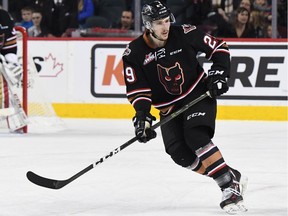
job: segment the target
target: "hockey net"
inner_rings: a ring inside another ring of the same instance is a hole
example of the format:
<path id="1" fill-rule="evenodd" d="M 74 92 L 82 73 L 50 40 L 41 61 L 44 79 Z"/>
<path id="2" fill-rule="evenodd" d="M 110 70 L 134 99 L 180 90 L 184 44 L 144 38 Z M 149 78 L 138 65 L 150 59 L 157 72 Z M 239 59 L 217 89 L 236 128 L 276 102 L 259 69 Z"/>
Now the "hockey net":
<path id="1" fill-rule="evenodd" d="M 21 27 L 14 27 L 17 31 L 17 38 L 18 54 L 19 62 L 21 62 L 23 67 L 23 78 L 22 85 L 18 85 L 14 88 L 15 92 L 18 96 L 21 101 L 22 106 L 28 117 L 28 125 L 22 129 L 24 133 L 31 132 L 46 132 L 62 130 L 66 128 L 66 127 L 62 119 L 58 117 L 52 105 L 51 101 L 49 101 L 45 95 L 44 88 L 49 88 L 45 86 L 45 81 L 41 80 L 39 76 L 36 68 L 32 58 L 28 53 L 27 44 L 27 34 L 25 29 Z M 2 117 L 0 120 L 0 131 L 9 130 L 6 119 Z"/>

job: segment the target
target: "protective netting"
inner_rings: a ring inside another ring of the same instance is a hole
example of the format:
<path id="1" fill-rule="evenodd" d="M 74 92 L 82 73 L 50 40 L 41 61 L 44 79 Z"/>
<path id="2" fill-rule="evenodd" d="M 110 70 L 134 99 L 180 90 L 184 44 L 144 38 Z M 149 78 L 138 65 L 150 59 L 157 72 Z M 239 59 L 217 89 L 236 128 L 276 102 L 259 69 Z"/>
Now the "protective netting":
<path id="1" fill-rule="evenodd" d="M 49 92 L 49 87 L 45 86 L 45 80 L 41 79 L 39 76 L 31 55 L 28 48 L 28 57 L 27 55 L 28 63 L 27 70 L 28 76 L 28 84 L 27 86 L 28 90 L 27 99 L 23 98 L 23 84 L 21 83 L 13 87 L 13 91 L 17 94 L 23 105 L 23 101 L 27 100 L 28 118 L 29 123 L 28 126 L 28 132 L 46 132 L 65 129 L 65 125 L 63 121 L 56 114 L 52 105 L 51 101 L 48 100 L 46 96 Z M 17 38 L 18 52 L 19 62 L 23 63 L 23 54 L 22 50 L 23 44 L 23 37 L 21 33 L 17 34 Z M 2 116 L 0 119 L 0 130 L 9 130 L 7 124 L 6 118 Z"/>

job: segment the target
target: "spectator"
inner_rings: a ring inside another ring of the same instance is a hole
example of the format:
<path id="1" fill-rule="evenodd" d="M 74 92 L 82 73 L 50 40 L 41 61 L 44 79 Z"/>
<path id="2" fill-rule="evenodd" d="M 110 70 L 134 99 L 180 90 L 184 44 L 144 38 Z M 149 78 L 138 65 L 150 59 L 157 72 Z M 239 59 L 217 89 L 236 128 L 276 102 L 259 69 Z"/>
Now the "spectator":
<path id="1" fill-rule="evenodd" d="M 221 15 L 223 19 L 227 22 L 229 22 L 231 15 L 233 11 L 233 1 L 231 0 L 219 0 L 221 1 L 216 0 L 212 0 L 212 6 L 215 12 L 216 12 L 220 15 Z"/>
<path id="2" fill-rule="evenodd" d="M 254 30 L 249 21 L 250 17 L 250 13 L 247 9 L 243 7 L 239 7 L 236 12 L 236 16 L 234 21 L 230 24 L 218 26 L 218 29 L 211 34 L 214 36 L 220 37 L 237 38 L 255 38 L 255 35 Z"/>
<path id="3" fill-rule="evenodd" d="M 207 16 L 212 9 L 212 4 L 210 0 L 167 0 L 166 2 L 171 11 L 174 15 L 176 19 L 176 25 L 186 24 L 190 24 L 198 26 L 198 25 L 202 25 Z M 146 3 L 150 1 L 146 0 Z M 165 4 L 165 1 L 160 1 L 164 2 Z"/>
<path id="4" fill-rule="evenodd" d="M 255 37 L 258 38 L 263 38 L 264 36 L 264 30 L 267 25 L 267 23 L 264 16 L 262 16 L 262 13 L 256 10 L 254 10 L 251 12 L 250 21 L 251 25 L 254 27 Z"/>
<path id="5" fill-rule="evenodd" d="M 28 6 L 33 8 L 33 4 L 34 0 L 8 0 L 8 7 L 10 15 L 12 16 L 16 23 L 17 23 L 21 22 L 22 18 L 21 13 L 21 9 Z"/>
<path id="6" fill-rule="evenodd" d="M 267 25 L 265 29 L 264 36 L 266 38 L 272 38 L 272 25 L 270 24 L 268 25 Z"/>
<path id="7" fill-rule="evenodd" d="M 250 13 L 252 9 L 252 7 L 251 0 L 242 0 L 240 3 L 239 7 L 243 7 L 246 8 Z"/>
<path id="8" fill-rule="evenodd" d="M 47 23 L 45 23 L 51 31 L 52 34 L 57 37 L 61 37 L 65 33 L 67 29 L 72 28 L 78 28 L 78 18 L 77 20 L 78 12 L 78 0 L 38 0 L 36 1 L 35 2 L 34 7 L 39 9 L 44 12 L 43 16 L 47 18 Z"/>
<path id="9" fill-rule="evenodd" d="M 129 10 L 126 10 L 122 11 L 122 13 L 121 17 L 120 22 L 117 23 L 112 25 L 112 28 L 115 28 L 123 30 L 134 30 L 134 20 L 133 11 Z"/>
<path id="10" fill-rule="evenodd" d="M 54 5 L 51 12 L 51 17 L 50 22 L 51 30 L 52 34 L 58 37 L 65 35 L 66 30 L 69 28 L 78 28 L 79 26 L 77 18 L 78 14 L 77 4 L 77 0 L 56 0 L 59 2 L 55 4 Z M 54 24 L 57 23 L 57 25 Z"/>
<path id="11" fill-rule="evenodd" d="M 260 15 L 264 17 L 266 21 L 267 21 L 271 22 L 272 18 L 271 7 L 272 6 L 268 4 L 267 0 L 254 0 L 253 5 L 253 9 L 260 12 Z"/>
<path id="12" fill-rule="evenodd" d="M 87 18 L 93 16 L 94 14 L 94 5 L 92 0 L 78 0 L 78 18 L 79 26 L 81 27 L 85 27 L 82 25 L 84 25 Z"/>
<path id="13" fill-rule="evenodd" d="M 218 27 L 229 25 L 229 23 L 231 19 L 231 15 L 233 12 L 233 1 L 231 0 L 219 0 L 221 1 L 216 0 L 212 0 L 211 2 L 212 4 L 212 8 L 210 12 L 207 15 L 206 19 L 204 20 L 202 25 L 198 25 L 198 28 L 205 32 L 205 33 L 212 34 L 216 34 Z"/>
<path id="14" fill-rule="evenodd" d="M 243 7 L 247 9 L 250 13 L 250 15 L 253 9 L 252 7 L 252 3 L 251 1 L 253 0 L 241 0 L 238 4 L 238 5 L 230 15 L 229 19 L 229 23 L 230 23 L 234 24 L 233 23 L 236 19 L 237 14 L 237 10 L 239 7 Z M 232 3 L 235 4 L 235 2 Z"/>
<path id="15" fill-rule="evenodd" d="M 277 27 L 280 37 L 285 38 L 287 38 L 287 6 L 287 0 L 278 0 L 277 4 L 278 12 L 277 20 L 278 25 Z"/>
<path id="16" fill-rule="evenodd" d="M 21 10 L 21 14 L 22 20 L 21 22 L 16 24 L 17 26 L 21 26 L 27 29 L 25 30 L 27 30 L 31 27 L 33 26 L 32 16 L 33 10 L 32 8 L 27 6 L 27 7 L 22 8 Z"/>
<path id="17" fill-rule="evenodd" d="M 43 15 L 41 11 L 37 11 L 37 10 L 33 12 L 32 15 L 33 26 L 28 29 L 28 36 L 31 37 L 53 37 L 53 36 L 50 32 L 48 28 L 48 27 L 43 24 Z"/>

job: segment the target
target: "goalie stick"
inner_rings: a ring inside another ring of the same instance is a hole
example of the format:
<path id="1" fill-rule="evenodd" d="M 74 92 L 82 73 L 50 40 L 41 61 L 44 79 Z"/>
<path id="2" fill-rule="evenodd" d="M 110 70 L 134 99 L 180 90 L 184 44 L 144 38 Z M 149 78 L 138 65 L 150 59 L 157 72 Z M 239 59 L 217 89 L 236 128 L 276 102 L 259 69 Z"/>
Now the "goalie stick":
<path id="1" fill-rule="evenodd" d="M 94 163 L 91 164 L 82 170 L 71 177 L 65 180 L 57 180 L 43 177 L 34 173 L 35 172 L 29 171 L 28 171 L 26 175 L 28 179 L 29 180 L 33 183 L 39 186 L 52 189 L 59 189 L 65 186 L 84 174 L 113 156 L 121 151 L 136 141 L 137 141 L 137 137 L 136 136 L 131 139 L 117 148 L 112 151 Z M 185 105 L 181 108 L 168 116 L 162 120 L 151 126 L 151 129 L 154 130 L 159 127 L 163 125 L 185 111 L 189 108 L 210 95 L 208 91 L 207 92 L 199 96 L 199 97 Z"/>

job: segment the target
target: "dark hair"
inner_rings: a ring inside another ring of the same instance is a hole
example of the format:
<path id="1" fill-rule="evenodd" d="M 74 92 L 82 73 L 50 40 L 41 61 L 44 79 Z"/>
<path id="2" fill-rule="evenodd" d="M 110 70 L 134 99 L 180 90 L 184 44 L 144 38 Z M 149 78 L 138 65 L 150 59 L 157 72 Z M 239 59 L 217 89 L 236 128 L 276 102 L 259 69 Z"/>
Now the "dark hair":
<path id="1" fill-rule="evenodd" d="M 121 12 L 123 13 L 124 12 L 130 12 L 132 15 L 133 20 L 134 18 L 134 11 L 130 9 L 125 9 Z"/>
<path id="2" fill-rule="evenodd" d="M 34 8 L 29 6 L 26 6 L 22 8 L 21 11 L 21 12 L 25 11 L 29 11 L 33 12 L 34 10 Z"/>
<path id="3" fill-rule="evenodd" d="M 238 13 L 239 14 L 243 12 L 247 12 L 248 14 L 248 23 L 250 19 L 250 14 L 249 10 L 245 9 L 247 8 L 242 7 L 238 7 L 236 11 L 237 13 L 237 15 L 238 17 Z M 236 16 L 236 20 L 237 18 Z"/>
<path id="4" fill-rule="evenodd" d="M 32 12 L 34 13 L 38 13 L 41 14 L 42 18 L 42 19 L 40 23 L 41 33 L 36 37 L 47 37 L 47 35 L 51 32 L 47 25 L 47 19 L 42 9 L 36 9 Z"/>

